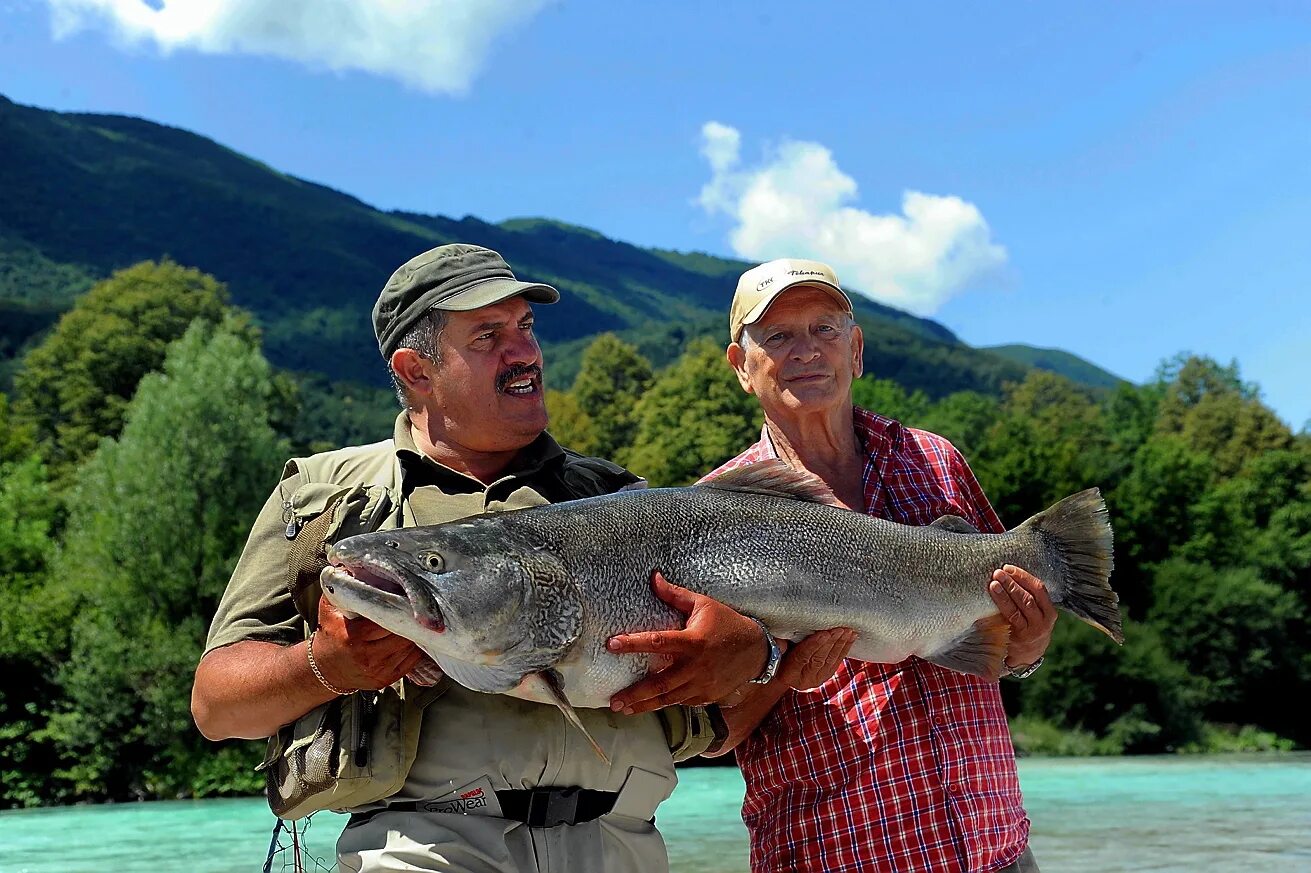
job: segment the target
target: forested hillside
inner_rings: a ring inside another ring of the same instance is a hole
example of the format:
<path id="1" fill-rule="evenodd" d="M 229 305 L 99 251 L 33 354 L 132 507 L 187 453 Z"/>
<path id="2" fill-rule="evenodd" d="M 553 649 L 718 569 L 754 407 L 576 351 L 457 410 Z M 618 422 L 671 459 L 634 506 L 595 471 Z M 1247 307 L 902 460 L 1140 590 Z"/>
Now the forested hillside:
<path id="1" fill-rule="evenodd" d="M 554 384 L 568 386 L 582 345 L 604 331 L 619 331 L 661 365 L 678 356 L 691 337 L 722 334 L 736 276 L 747 264 L 706 255 L 640 248 L 587 229 L 543 219 L 522 219 L 493 224 L 476 219 L 380 211 L 349 195 L 285 174 L 196 134 L 131 117 L 53 112 L 18 105 L 0 96 L 0 282 L 0 387 L 6 384 L 19 356 L 93 283 L 137 262 L 167 257 L 210 274 L 227 284 L 233 302 L 250 312 L 263 331 L 266 354 L 277 367 L 375 387 L 386 385 L 369 324 L 368 311 L 389 273 L 412 256 L 442 242 L 473 242 L 500 250 L 521 277 L 553 283 L 564 295 L 538 322 Z M 966 346 L 941 325 L 856 297 L 867 338 L 866 368 L 936 397 L 966 389 L 997 394 L 1005 381 L 1023 378 L 1030 365 Z"/>

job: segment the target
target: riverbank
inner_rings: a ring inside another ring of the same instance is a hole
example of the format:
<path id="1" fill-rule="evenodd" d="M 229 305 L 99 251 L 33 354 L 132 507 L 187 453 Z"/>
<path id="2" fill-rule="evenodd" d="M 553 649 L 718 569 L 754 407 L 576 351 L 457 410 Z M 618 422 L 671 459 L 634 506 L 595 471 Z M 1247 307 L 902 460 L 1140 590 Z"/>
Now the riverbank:
<path id="1" fill-rule="evenodd" d="M 1154 730 L 1155 726 L 1141 720 L 1123 718 L 1116 722 L 1117 729 L 1109 731 L 1104 737 L 1089 731 L 1065 728 L 1046 720 L 1021 715 L 1011 719 L 1010 729 L 1017 756 L 1070 757 L 1117 756 L 1134 757 L 1126 754 L 1126 749 L 1139 739 L 1140 733 Z M 1224 725 L 1202 723 L 1198 739 L 1182 745 L 1174 752 L 1185 755 L 1217 755 L 1279 752 L 1286 753 L 1297 751 L 1294 741 L 1250 725 Z"/>

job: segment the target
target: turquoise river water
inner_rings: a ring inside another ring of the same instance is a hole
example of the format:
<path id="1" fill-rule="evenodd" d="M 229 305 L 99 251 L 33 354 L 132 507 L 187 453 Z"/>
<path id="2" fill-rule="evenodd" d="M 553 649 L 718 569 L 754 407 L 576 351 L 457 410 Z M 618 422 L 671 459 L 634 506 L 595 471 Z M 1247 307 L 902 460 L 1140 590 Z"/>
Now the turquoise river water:
<path id="1" fill-rule="evenodd" d="M 1311 873 L 1311 754 L 1104 759 L 1025 759 L 1020 762 L 1021 781 L 1032 824 L 1032 844 L 1044 873 L 1108 873 L 1114 871 L 1241 873 Z M 263 868 L 273 820 L 262 799 L 162 802 L 0 812 L 0 873 L 256 873 Z M 699 768 L 680 771 L 680 787 L 658 813 L 675 873 L 744 873 L 748 870 L 746 833 L 738 815 L 744 785 L 733 768 Z M 328 860 L 345 818 L 322 814 L 314 817 L 305 841 L 311 855 Z M 274 872 L 293 869 L 285 853 L 273 865 Z"/>

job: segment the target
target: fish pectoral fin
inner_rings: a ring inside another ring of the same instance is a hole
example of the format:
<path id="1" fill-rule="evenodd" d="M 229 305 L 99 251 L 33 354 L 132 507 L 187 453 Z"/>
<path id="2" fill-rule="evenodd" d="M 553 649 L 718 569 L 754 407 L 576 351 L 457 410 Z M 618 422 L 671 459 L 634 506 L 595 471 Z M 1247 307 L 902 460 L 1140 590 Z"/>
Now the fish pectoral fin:
<path id="1" fill-rule="evenodd" d="M 979 530 L 964 518 L 956 515 L 943 515 L 932 522 L 929 526 L 954 533 L 967 534 L 978 534 Z"/>
<path id="2" fill-rule="evenodd" d="M 998 680 L 1004 671 L 1004 662 L 1009 643 L 1010 625 L 999 612 L 977 620 L 969 631 L 939 651 L 921 656 L 926 660 L 948 669 L 981 677 L 990 681 Z"/>
<path id="3" fill-rule="evenodd" d="M 544 697 L 551 700 L 560 709 L 566 720 L 581 732 L 597 756 L 608 766 L 613 762 L 587 730 L 561 687 L 559 675 L 552 670 L 548 670 L 527 675 L 523 679 L 523 686 L 534 688 Z"/>

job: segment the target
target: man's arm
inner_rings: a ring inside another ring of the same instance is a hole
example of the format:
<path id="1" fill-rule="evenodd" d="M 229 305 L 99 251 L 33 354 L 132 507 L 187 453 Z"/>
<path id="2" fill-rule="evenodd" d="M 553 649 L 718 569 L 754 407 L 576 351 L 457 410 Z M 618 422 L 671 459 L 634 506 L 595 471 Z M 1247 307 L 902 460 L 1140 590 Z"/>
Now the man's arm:
<path id="1" fill-rule="evenodd" d="M 201 733 L 212 740 L 235 738 L 255 739 L 270 736 L 281 727 L 336 696 L 323 681 L 345 691 L 383 688 L 402 678 L 427 657 L 411 641 L 393 634 L 365 618 L 347 619 L 324 598 L 319 605 L 318 628 L 312 640 L 314 660 L 324 681 L 314 673 L 309 656 L 310 640 L 288 646 L 253 640 L 241 641 L 206 653 L 197 668 L 192 695 L 192 714 Z"/>
<path id="2" fill-rule="evenodd" d="M 286 585 L 290 541 L 285 536 L 284 499 L 300 485 L 300 475 L 294 471 L 274 490 L 259 513 L 219 607 L 207 643 L 207 650 L 196 670 L 192 694 L 192 714 L 202 734 L 211 739 L 266 737 L 334 696 L 311 670 L 303 623 Z M 324 599 L 320 603 L 312 654 L 326 681 L 341 689 L 381 688 L 397 679 L 425 656 L 411 642 L 390 634 L 366 619 L 347 620 Z"/>
<path id="3" fill-rule="evenodd" d="M 304 643 L 288 646 L 252 640 L 246 640 L 207 653 L 198 664 L 192 691 L 191 710 L 197 726 L 206 739 L 217 740 L 234 738 L 255 739 L 271 736 L 281 727 L 335 696 L 315 678 L 309 666 Z"/>
<path id="4" fill-rule="evenodd" d="M 705 757 L 716 757 L 726 753 L 737 746 L 753 732 L 789 690 L 807 690 L 818 686 L 830 678 L 848 653 L 857 636 L 854 630 L 843 628 L 835 628 L 814 633 L 798 643 L 789 647 L 774 679 L 765 685 L 750 685 L 741 702 L 728 706 L 721 705 L 721 713 L 729 730 L 728 736 L 724 743 Z M 780 641 L 780 645 L 787 645 L 787 641 Z"/>
<path id="5" fill-rule="evenodd" d="M 760 625 L 714 599 L 671 584 L 657 570 L 652 579 L 653 592 L 665 602 L 688 615 L 685 629 L 616 635 L 606 645 L 614 653 L 653 653 L 671 657 L 674 663 L 614 695 L 611 708 L 631 715 L 678 704 L 695 705 L 723 701 L 762 674 L 768 653 Z M 854 631 L 839 629 L 809 636 L 786 656 L 774 681 L 781 676 L 792 681 L 792 687 L 814 687 L 830 677 L 855 640 Z M 832 653 L 840 645 L 840 655 Z"/>
<path id="6" fill-rule="evenodd" d="M 608 650 L 615 653 L 652 653 L 673 658 L 673 663 L 615 695 L 611 702 L 611 709 L 628 714 L 637 714 L 675 705 L 701 705 L 719 701 L 763 672 L 769 653 L 761 627 L 755 622 L 716 600 L 669 583 L 658 570 L 652 575 L 652 590 L 660 599 L 687 615 L 684 629 L 616 635 L 607 642 Z"/>
<path id="7" fill-rule="evenodd" d="M 1010 625 L 1010 638 L 1005 664 L 1008 669 L 1017 669 L 1033 664 L 1043 656 L 1050 643 L 1057 613 L 1043 582 L 1024 569 L 1008 564 L 993 573 L 989 586 L 989 594 Z"/>

